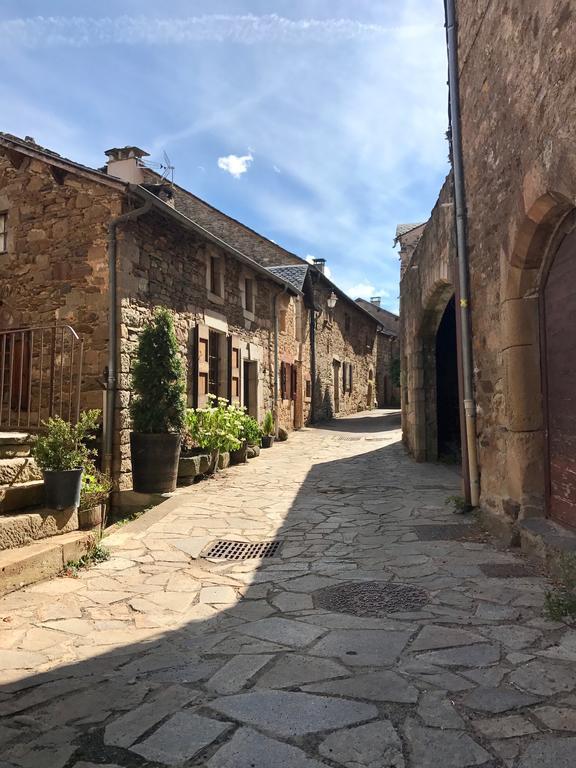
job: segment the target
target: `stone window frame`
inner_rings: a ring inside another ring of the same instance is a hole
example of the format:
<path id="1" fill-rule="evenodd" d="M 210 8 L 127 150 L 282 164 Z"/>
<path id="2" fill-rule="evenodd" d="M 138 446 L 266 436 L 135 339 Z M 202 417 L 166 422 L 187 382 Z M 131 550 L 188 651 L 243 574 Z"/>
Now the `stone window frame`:
<path id="1" fill-rule="evenodd" d="M 240 283 L 239 287 L 244 318 L 253 322 L 256 318 L 257 281 L 254 274 L 243 269 L 240 274 Z M 249 284 L 251 291 L 251 297 L 247 289 L 247 284 Z"/>
<path id="2" fill-rule="evenodd" d="M 8 211 L 0 210 L 0 254 L 7 253 L 8 247 Z"/>
<path id="3" fill-rule="evenodd" d="M 206 269 L 206 287 L 208 300 L 214 304 L 222 306 L 225 304 L 225 257 L 221 254 L 213 250 L 209 250 L 206 255 L 205 263 Z M 216 287 L 216 292 L 212 289 Z"/>

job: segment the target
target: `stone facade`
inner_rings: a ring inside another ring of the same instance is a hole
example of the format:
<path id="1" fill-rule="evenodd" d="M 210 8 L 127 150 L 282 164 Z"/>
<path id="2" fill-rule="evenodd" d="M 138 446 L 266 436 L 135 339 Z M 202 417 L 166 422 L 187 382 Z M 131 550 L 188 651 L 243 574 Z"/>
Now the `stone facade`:
<path id="1" fill-rule="evenodd" d="M 400 317 L 380 307 L 380 297 L 375 297 L 368 301 L 361 299 L 356 299 L 357 303 L 375 317 L 381 325 L 377 337 L 376 388 L 376 400 L 379 408 L 399 407 L 400 403 L 400 388 L 396 382 L 398 374 L 400 359 L 399 333 L 400 327 Z"/>
<path id="2" fill-rule="evenodd" d="M 165 188 L 154 175 L 146 178 L 138 160 L 143 153 L 135 147 L 109 151 L 108 174 L 79 166 L 31 142 L 0 135 L 0 213 L 7 213 L 7 248 L 0 256 L 1 317 L 5 327 L 25 327 L 69 323 L 82 336 L 85 346 L 81 408 L 103 408 L 105 372 L 108 360 L 108 229 L 113 218 L 149 203 L 150 209 L 138 218 L 116 224 L 118 324 L 118 372 L 113 467 L 119 489 L 130 488 L 129 415 L 131 373 L 139 332 L 157 305 L 173 310 L 177 334 L 186 364 L 189 406 L 203 405 L 207 388 L 244 405 L 260 422 L 267 410 L 273 410 L 277 425 L 289 430 L 301 427 L 313 418 L 326 418 L 335 412 L 345 414 L 372 407 L 375 388 L 377 322 L 359 308 L 315 268 L 192 196 L 195 207 L 187 212 L 201 221 L 185 217 L 186 191 Z M 267 269 L 273 264 L 305 265 L 306 280 L 297 286 Z M 312 380 L 312 335 L 316 336 L 316 380 Z M 335 309 L 329 311 L 325 302 L 336 289 L 339 299 Z M 211 363 L 203 373 L 198 359 L 205 353 Z"/>
<path id="3" fill-rule="evenodd" d="M 563 237 L 574 227 L 576 184 L 575 125 L 572 112 L 576 94 L 576 13 L 571 3 L 554 0 L 509 0 L 505 4 L 461 0 L 457 1 L 463 146 L 468 215 L 475 394 L 478 412 L 477 437 L 481 475 L 481 507 L 512 538 L 526 517 L 545 515 L 547 466 L 541 374 L 546 366 L 541 350 L 539 298 L 542 294 L 547 268 Z M 449 201 L 449 191 L 446 187 L 401 282 L 404 383 L 403 411 L 406 443 L 418 458 L 428 458 L 434 437 L 423 402 L 432 368 L 426 356 L 427 339 L 453 288 L 452 211 L 440 204 Z"/>

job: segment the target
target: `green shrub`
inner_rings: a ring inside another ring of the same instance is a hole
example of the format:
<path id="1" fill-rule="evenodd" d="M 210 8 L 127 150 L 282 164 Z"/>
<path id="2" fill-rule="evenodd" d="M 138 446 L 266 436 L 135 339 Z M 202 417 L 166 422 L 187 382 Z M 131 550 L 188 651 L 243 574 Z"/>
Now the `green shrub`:
<path id="1" fill-rule="evenodd" d="M 82 482 L 80 500 L 80 510 L 85 510 L 92 509 L 95 505 L 106 503 L 109 495 L 112 489 L 112 482 L 109 476 L 99 471 L 96 467 L 93 462 L 88 462 L 84 467 L 84 472 L 82 478 Z"/>
<path id="2" fill-rule="evenodd" d="M 183 368 L 175 333 L 172 315 L 167 309 L 161 308 L 156 311 L 152 320 L 141 333 L 132 376 L 133 395 L 130 407 L 134 431 L 140 433 L 162 433 L 179 432 L 183 429 L 185 421 L 184 382 Z"/>
<path id="3" fill-rule="evenodd" d="M 81 413 L 78 421 L 74 426 L 57 416 L 42 422 L 45 431 L 37 436 L 32 446 L 32 454 L 41 469 L 47 471 L 63 471 L 84 468 L 91 465 L 95 451 L 87 447 L 85 441 L 97 427 L 100 419 L 100 410 L 89 410 Z"/>
<path id="4" fill-rule="evenodd" d="M 275 434 L 275 427 L 274 418 L 272 412 L 268 411 L 265 415 L 262 426 L 262 433 L 267 436 L 271 436 Z"/>
<path id="5" fill-rule="evenodd" d="M 226 398 L 217 398 L 212 395 L 208 395 L 208 404 L 205 408 L 197 409 L 187 409 L 186 414 L 186 425 L 187 439 L 190 443 L 210 452 L 214 451 L 225 452 L 239 449 L 241 445 L 241 419 L 244 410 L 229 404 Z"/>
<path id="6" fill-rule="evenodd" d="M 262 433 L 258 422 L 253 418 L 246 414 L 245 415 L 242 424 L 242 428 L 241 437 L 246 441 L 248 445 L 260 445 Z"/>

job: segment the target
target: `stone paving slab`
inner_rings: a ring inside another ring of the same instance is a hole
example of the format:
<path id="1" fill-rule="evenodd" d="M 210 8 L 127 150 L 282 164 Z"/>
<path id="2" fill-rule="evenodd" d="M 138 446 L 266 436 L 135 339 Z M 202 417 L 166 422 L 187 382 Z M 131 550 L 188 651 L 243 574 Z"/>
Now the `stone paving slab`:
<path id="1" fill-rule="evenodd" d="M 568 623 L 550 621 L 543 615 L 543 597 L 549 585 L 544 577 L 525 576 L 524 561 L 486 537 L 421 540 L 414 527 L 460 525 L 443 502 L 460 491 L 454 467 L 411 463 L 401 445 L 399 432 L 375 412 L 299 432 L 245 466 L 233 467 L 204 482 L 185 488 L 107 539 L 113 558 L 74 578 L 55 578 L 0 598 L 0 768 L 137 768 L 179 765 L 186 768 L 482 768 L 571 768 L 576 762 L 576 629 Z M 369 582 L 409 584 L 424 592 L 423 604 L 389 612 L 367 602 L 356 615 L 321 606 L 317 590 L 351 584 L 357 594 L 377 594 L 378 590 L 356 588 Z M 200 557 L 207 544 L 219 538 L 247 541 L 281 539 L 280 555 L 269 561 L 215 561 Z M 335 439 L 354 433 L 355 441 Z"/>

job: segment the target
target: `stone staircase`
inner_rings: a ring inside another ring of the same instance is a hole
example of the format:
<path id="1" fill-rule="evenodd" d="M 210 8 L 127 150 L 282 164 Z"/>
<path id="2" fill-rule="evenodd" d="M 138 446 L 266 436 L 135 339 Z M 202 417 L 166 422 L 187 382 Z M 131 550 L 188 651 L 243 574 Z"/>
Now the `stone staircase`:
<path id="1" fill-rule="evenodd" d="M 85 543 L 90 535 L 78 532 L 78 509 L 59 510 L 49 509 L 44 506 L 44 486 L 41 473 L 30 453 L 31 436 L 23 432 L 0 432 L 0 594 L 57 573 L 72 556 L 80 545 L 80 555 L 86 548 Z"/>

